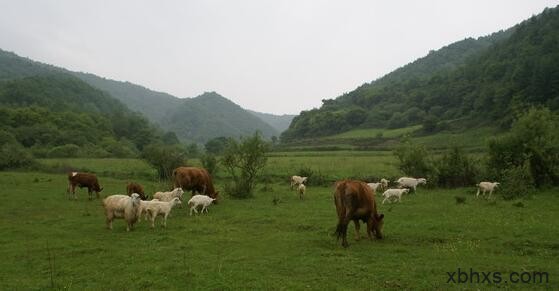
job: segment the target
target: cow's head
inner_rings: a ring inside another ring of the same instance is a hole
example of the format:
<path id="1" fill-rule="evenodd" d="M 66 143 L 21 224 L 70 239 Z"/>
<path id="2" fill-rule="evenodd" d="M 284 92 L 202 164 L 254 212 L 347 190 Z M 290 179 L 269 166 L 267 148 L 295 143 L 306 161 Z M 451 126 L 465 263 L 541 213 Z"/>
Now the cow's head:
<path id="1" fill-rule="evenodd" d="M 382 239 L 384 237 L 383 236 L 384 214 L 373 214 L 373 216 L 371 218 L 373 223 L 372 224 L 372 231 L 376 238 L 378 239 Z"/>
<path id="2" fill-rule="evenodd" d="M 212 202 L 213 204 L 217 204 L 218 203 L 218 199 L 219 191 L 216 191 L 213 195 L 209 196 L 214 199 Z"/>

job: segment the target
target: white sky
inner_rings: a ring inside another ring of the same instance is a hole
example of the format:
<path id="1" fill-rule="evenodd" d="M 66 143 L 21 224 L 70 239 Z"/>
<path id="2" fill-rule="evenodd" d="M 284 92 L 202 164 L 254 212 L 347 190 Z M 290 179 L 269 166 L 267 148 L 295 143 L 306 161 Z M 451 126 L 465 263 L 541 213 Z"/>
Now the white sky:
<path id="1" fill-rule="evenodd" d="M 12 0 L 0 0 L 0 48 L 39 61 L 77 71 L 88 72 L 116 80 L 128 81 L 180 97 L 194 97 L 206 91 L 215 91 L 245 108 L 275 114 L 294 113 L 320 106 L 322 99 L 334 98 L 427 54 L 429 50 L 436 49 L 467 37 L 479 37 L 514 25 L 548 7 L 558 6 L 559 0 L 515 0 L 367 1 L 248 0 L 196 1 L 142 1 Z"/>

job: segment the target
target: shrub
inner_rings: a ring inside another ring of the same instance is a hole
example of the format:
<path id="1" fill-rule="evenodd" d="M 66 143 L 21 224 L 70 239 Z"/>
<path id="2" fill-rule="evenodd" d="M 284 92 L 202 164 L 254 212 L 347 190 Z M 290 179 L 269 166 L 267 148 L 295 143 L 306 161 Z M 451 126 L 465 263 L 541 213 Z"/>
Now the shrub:
<path id="1" fill-rule="evenodd" d="M 146 146 L 142 152 L 142 159 L 146 160 L 153 167 L 157 170 L 159 178 L 164 179 L 170 179 L 174 169 L 187 163 L 186 161 L 184 149 L 176 145 L 170 145 L 152 144 L 147 146 Z"/>
<path id="2" fill-rule="evenodd" d="M 230 139 L 224 152 L 222 163 L 227 171 L 233 179 L 233 183 L 226 186 L 226 192 L 234 198 L 247 198 L 252 197 L 254 188 L 256 183 L 256 178 L 265 165 L 267 161 L 266 153 L 269 149 L 269 144 L 264 141 L 258 132 L 253 135 L 254 136 L 242 138 L 238 141 L 233 139 Z"/>
<path id="3" fill-rule="evenodd" d="M 73 158 L 78 156 L 80 151 L 80 147 L 74 144 L 67 144 L 60 146 L 54 147 L 49 150 L 48 149 L 47 156 L 50 158 Z"/>
<path id="4" fill-rule="evenodd" d="M 217 174 L 218 168 L 218 163 L 217 158 L 213 155 L 209 153 L 205 153 L 201 158 L 202 165 L 210 174 L 210 175 L 214 176 Z"/>
<path id="5" fill-rule="evenodd" d="M 398 161 L 398 168 L 405 174 L 414 177 L 431 177 L 434 171 L 434 168 L 430 159 L 427 149 L 422 145 L 418 145 L 414 144 L 407 138 L 403 140 L 401 145 L 395 149 L 393 153 L 397 157 Z"/>
<path id="6" fill-rule="evenodd" d="M 18 143 L 6 143 L 0 146 L 0 170 L 7 169 L 11 169 L 29 166 L 34 162 L 33 157 L 30 152 Z"/>
<path id="7" fill-rule="evenodd" d="M 522 165 L 510 168 L 503 171 L 503 178 L 499 188 L 498 188 L 501 192 L 504 199 L 507 200 L 515 199 L 524 197 L 534 192 L 535 188 L 533 178 L 530 171 L 528 161 Z"/>
<path id="8" fill-rule="evenodd" d="M 535 187 L 540 187 L 546 185 L 559 185 L 559 129 L 559 121 L 556 115 L 545 108 L 532 108 L 521 116 L 514 122 L 510 131 L 507 135 L 490 141 L 489 145 L 488 162 L 488 168 L 491 172 L 493 178 L 504 181 L 507 177 L 511 169 L 519 173 L 529 169 L 532 182 Z"/>
<path id="9" fill-rule="evenodd" d="M 305 183 L 305 185 L 312 186 L 324 186 L 329 184 L 329 182 L 328 178 L 319 171 L 315 171 L 313 170 L 309 167 L 301 167 L 297 173 L 297 175 L 303 177 L 307 177 L 307 179 Z"/>
<path id="10" fill-rule="evenodd" d="M 461 187 L 475 185 L 479 171 L 476 166 L 476 161 L 465 154 L 461 148 L 457 146 L 453 146 L 449 152 L 444 154 L 436 163 L 437 172 L 436 172 L 438 185 L 444 187 Z"/>

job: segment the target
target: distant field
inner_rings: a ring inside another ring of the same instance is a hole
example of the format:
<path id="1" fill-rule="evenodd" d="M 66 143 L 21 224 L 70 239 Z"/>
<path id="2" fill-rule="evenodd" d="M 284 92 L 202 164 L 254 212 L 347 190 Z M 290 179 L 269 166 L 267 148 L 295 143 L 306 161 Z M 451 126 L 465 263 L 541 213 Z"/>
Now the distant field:
<path id="1" fill-rule="evenodd" d="M 423 127 L 420 125 L 416 125 L 408 127 L 395 129 L 358 129 L 349 131 L 331 136 L 327 137 L 330 139 L 345 138 L 374 138 L 380 135 L 381 137 L 388 138 L 393 138 L 400 137 L 406 134 L 409 134 L 421 129 Z"/>
<path id="2" fill-rule="evenodd" d="M 559 196 L 556 189 L 542 192 L 531 198 L 519 201 L 473 199 L 473 189 L 435 190 L 419 189 L 417 194 L 404 196 L 401 204 L 379 205 L 380 212 L 385 214 L 384 240 L 378 241 L 353 241 L 353 224 L 349 228 L 349 248 L 344 250 L 332 235 L 337 221 L 330 187 L 308 187 L 305 199 L 301 202 L 285 183 L 258 187 L 253 200 L 230 200 L 225 195 L 219 205 L 210 206 L 209 214 L 196 217 L 187 216 L 187 207 L 174 209 L 166 230 L 159 227 L 153 230 L 142 220 L 131 233 L 126 233 L 123 220 L 115 221 L 113 231 L 105 230 L 103 211 L 99 200 L 88 201 L 84 190 L 78 191 L 79 201 L 70 201 L 65 198 L 66 176 L 57 174 L 0 172 L 2 202 L 0 206 L 0 270 L 0 290 L 43 290 L 47 289 L 94 290 L 177 290 L 209 289 L 216 290 L 262 289 L 361 290 L 398 289 L 428 290 L 469 289 L 559 289 L 559 223 Z M 483 272 L 501 272 L 506 280 L 511 272 L 548 272 L 549 284 L 532 283 L 468 284 L 447 283 L 447 272 L 457 272 L 458 268 Z M 122 192 L 126 181 L 103 176 L 104 195 Z M 454 196 L 466 196 L 466 204 L 456 205 Z M 160 186 L 149 181 L 139 180 L 152 189 Z M 217 187 L 221 190 L 224 182 L 218 178 Z M 513 206 L 522 201 L 522 207 Z"/>

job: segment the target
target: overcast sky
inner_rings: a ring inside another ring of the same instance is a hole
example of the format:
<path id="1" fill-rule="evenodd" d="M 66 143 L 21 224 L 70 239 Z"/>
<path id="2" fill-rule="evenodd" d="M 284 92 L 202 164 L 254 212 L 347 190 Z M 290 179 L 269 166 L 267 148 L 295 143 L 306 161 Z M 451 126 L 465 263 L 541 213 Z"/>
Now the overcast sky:
<path id="1" fill-rule="evenodd" d="M 39 61 L 77 71 L 89 72 L 103 77 L 135 83 L 180 97 L 194 97 L 206 91 L 215 91 L 245 108 L 277 114 L 294 113 L 320 106 L 322 99 L 334 98 L 427 54 L 429 50 L 436 49 L 468 37 L 479 37 L 512 26 L 548 7 L 558 6 L 559 1 L 530 0 L 390 1 L 251 0 L 243 1 L 140 1 L 12 0 L 0 0 L 0 48 Z"/>

